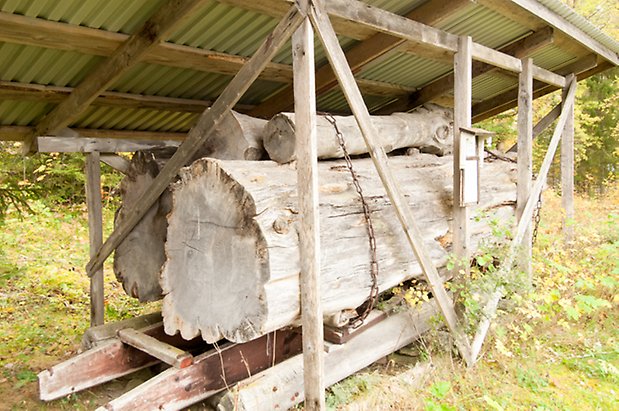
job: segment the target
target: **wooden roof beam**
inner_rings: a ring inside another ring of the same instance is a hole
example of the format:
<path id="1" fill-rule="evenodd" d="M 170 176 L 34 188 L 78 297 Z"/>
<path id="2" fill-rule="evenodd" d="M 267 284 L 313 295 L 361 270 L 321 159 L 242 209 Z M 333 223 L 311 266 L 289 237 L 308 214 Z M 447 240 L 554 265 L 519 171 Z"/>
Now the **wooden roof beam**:
<path id="1" fill-rule="evenodd" d="M 518 89 L 514 88 L 504 93 L 476 104 L 473 107 L 473 123 L 479 122 L 517 106 L 518 94 Z M 579 81 L 590 76 L 608 69 L 613 66 L 611 63 L 604 61 L 598 65 L 596 54 L 592 54 L 556 71 L 563 76 L 575 72 Z M 559 87 L 536 80 L 534 83 L 534 98 L 538 98 L 559 89 Z"/>
<path id="2" fill-rule="evenodd" d="M 354 73 L 359 72 L 364 66 L 398 47 L 407 41 L 404 39 L 380 32 L 356 45 L 346 52 L 347 61 Z M 431 0 L 405 15 L 406 18 L 422 22 L 429 25 L 437 24 L 464 7 L 471 4 L 470 0 Z M 290 110 L 293 105 L 293 92 L 292 87 L 288 86 L 271 97 L 251 111 L 250 114 L 259 117 L 269 118 L 279 112 Z M 326 64 L 316 71 L 316 91 L 318 95 L 328 92 L 338 84 L 337 80 L 330 65 Z"/>
<path id="3" fill-rule="evenodd" d="M 4 12 L 0 12 L 0 41 L 11 43 L 69 51 L 108 57 L 112 55 L 130 36 L 125 34 L 90 28 L 17 15 Z M 143 62 L 173 67 L 231 75 L 235 75 L 249 58 L 166 42 L 162 42 L 145 52 L 142 58 Z M 292 81 L 292 69 L 290 65 L 273 63 L 269 63 L 260 77 L 267 80 L 287 83 Z"/>
<path id="4" fill-rule="evenodd" d="M 84 80 L 74 89 L 70 96 L 57 106 L 36 125 L 34 132 L 27 136 L 23 143 L 23 152 L 28 153 L 36 150 L 36 137 L 42 135 L 52 135 L 79 117 L 96 98 L 102 92 L 132 66 L 139 61 L 146 51 L 154 47 L 170 34 L 177 25 L 193 11 L 203 4 L 204 0 L 168 0 L 147 20 L 139 30 L 128 38 L 110 57 L 88 74 Z"/>
<path id="5" fill-rule="evenodd" d="M 452 90 L 454 86 L 454 74 L 452 73 L 435 80 L 408 96 L 400 98 L 391 103 L 380 110 L 378 114 L 389 114 L 397 111 L 406 112 L 433 100 L 442 95 Z M 500 49 L 500 52 L 513 56 L 519 59 L 523 58 L 532 54 L 537 50 L 553 42 L 553 30 L 549 26 L 531 34 L 526 37 Z M 496 66 L 484 63 L 478 61 L 474 61 L 472 71 L 473 79 L 483 74 L 498 70 Z"/>

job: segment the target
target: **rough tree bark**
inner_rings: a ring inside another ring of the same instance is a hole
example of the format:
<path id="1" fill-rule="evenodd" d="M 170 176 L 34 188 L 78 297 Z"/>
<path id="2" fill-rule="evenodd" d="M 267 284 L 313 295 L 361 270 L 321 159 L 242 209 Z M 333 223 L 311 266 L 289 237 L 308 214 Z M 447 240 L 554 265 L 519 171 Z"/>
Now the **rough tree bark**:
<path id="1" fill-rule="evenodd" d="M 166 333 L 180 332 L 185 339 L 200 335 L 210 343 L 223 337 L 236 342 L 247 341 L 297 321 L 299 313 L 299 254 L 297 229 L 298 213 L 295 170 L 292 165 L 278 165 L 273 162 L 241 162 L 201 159 L 181 171 L 181 178 L 173 187 L 173 206 L 168 218 L 167 260 L 162 271 L 161 282 L 165 294 L 163 312 Z M 320 199 L 322 304 L 325 316 L 356 308 L 367 298 L 370 288 L 368 236 L 362 210 L 348 171 L 342 161 L 319 162 Z M 391 157 L 390 164 L 408 199 L 435 264 L 443 268 L 449 251 L 440 244 L 449 244 L 452 190 L 452 158 L 423 154 Z M 356 159 L 353 164 L 371 209 L 378 250 L 380 291 L 386 290 L 407 279 L 421 275 L 421 270 L 410 249 L 370 159 Z M 516 194 L 514 164 L 497 161 L 483 165 L 482 172 L 483 187 L 478 212 L 498 213 L 500 218 L 513 217 Z M 483 220 L 472 224 L 473 248 L 488 229 Z"/>
<path id="2" fill-rule="evenodd" d="M 427 104 L 410 113 L 397 113 L 387 116 L 372 116 L 372 120 L 379 133 L 380 140 L 386 152 L 408 147 L 415 147 L 424 152 L 442 155 L 451 152 L 453 137 L 453 112 L 449 109 L 431 104 Z M 264 146 L 271 159 L 279 163 L 286 163 L 295 160 L 296 138 L 293 113 L 280 113 L 272 118 L 266 126 L 264 134 Z M 323 159 L 343 158 L 343 154 L 337 139 L 334 125 L 323 115 L 319 115 L 317 121 L 318 151 L 318 158 Z M 367 154 L 367 149 L 360 130 L 353 116 L 334 116 L 338 129 L 344 136 L 348 152 L 352 155 Z"/>
<path id="3" fill-rule="evenodd" d="M 159 284 L 159 277 L 162 265 L 165 260 L 164 244 L 166 239 L 167 227 L 166 215 L 171 209 L 169 190 L 166 190 L 140 222 L 115 251 L 114 262 L 114 271 L 118 280 L 122 283 L 126 293 L 142 302 L 156 301 L 162 298 L 161 288 Z M 261 140 L 266 121 L 231 111 L 218 128 L 216 134 L 194 155 L 193 159 L 205 157 L 240 160 L 261 160 L 265 155 Z M 116 213 L 115 225 L 121 224 L 127 212 L 140 197 L 143 190 L 147 188 L 177 148 L 165 148 L 138 152 L 134 155 L 127 173 L 121 184 L 122 207 Z"/>

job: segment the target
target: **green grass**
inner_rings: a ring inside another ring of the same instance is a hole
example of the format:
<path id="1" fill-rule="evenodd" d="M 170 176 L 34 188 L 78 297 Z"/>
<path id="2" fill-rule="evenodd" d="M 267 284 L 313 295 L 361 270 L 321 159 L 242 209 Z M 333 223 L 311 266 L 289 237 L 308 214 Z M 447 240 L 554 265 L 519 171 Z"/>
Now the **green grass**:
<path id="1" fill-rule="evenodd" d="M 539 238 L 534 251 L 534 270 L 538 286 L 532 291 L 514 295 L 493 326 L 479 363 L 474 369 L 467 369 L 434 338 L 438 331 L 429 333 L 418 347 L 420 361 L 431 361 L 431 371 L 420 376 L 402 355 L 392 355 L 386 364 L 373 366 L 333 386 L 328 392 L 327 403 L 330 409 L 369 410 L 608 410 L 619 409 L 619 308 L 619 194 L 600 201 L 578 199 L 578 217 L 573 223 L 576 230 L 576 241 L 568 248 L 561 239 L 559 198 L 547 192 Z M 0 233 L 0 409 L 90 409 L 109 400 L 110 390 L 126 388 L 128 381 L 120 381 L 49 403 L 38 402 L 36 373 L 76 354 L 83 333 L 89 325 L 88 282 L 84 269 L 88 253 L 87 218 L 83 207 L 65 208 L 55 211 L 35 203 L 36 214 L 20 219 L 14 214 L 8 215 Z M 125 295 L 107 264 L 105 287 L 106 321 L 112 321 L 155 310 L 158 304 L 141 305 Z M 111 231 L 112 210 L 105 210 L 106 232 Z"/>
<path id="2" fill-rule="evenodd" d="M 93 395 L 86 393 L 45 405 L 37 401 L 36 375 L 43 369 L 77 353 L 83 332 L 89 327 L 89 282 L 84 269 L 89 251 L 88 244 L 87 217 L 83 207 L 63 208 L 58 211 L 51 210 L 36 202 L 33 206 L 35 214 L 22 217 L 14 213 L 7 216 L 0 232 L 0 403 L 10 409 L 39 408 L 52 409 L 79 406 Z M 105 303 L 106 321 L 112 321 L 154 310 L 153 305 L 143 306 L 125 295 L 121 287 L 115 280 L 109 264 L 106 268 Z M 106 232 L 111 230 L 113 215 L 112 210 L 105 210 Z"/>
<path id="3" fill-rule="evenodd" d="M 551 192 L 546 192 L 539 237 L 533 253 L 536 288 L 515 294 L 493 325 L 479 362 L 474 369 L 467 369 L 458 359 L 440 349 L 433 331 L 425 336 L 422 343 L 417 345 L 422 354 L 419 361 L 431 361 L 433 368 L 421 381 L 402 380 L 401 376 L 410 372 L 410 365 L 397 366 L 398 356 L 392 356 L 396 364 L 387 367 L 375 365 L 331 388 L 329 396 L 334 409 L 366 410 L 370 409 L 442 411 L 457 410 L 619 410 L 619 244 L 619 190 L 604 199 L 589 200 L 580 198 L 577 202 L 578 217 L 572 224 L 576 232 L 575 241 L 567 246 L 562 240 L 560 199 Z M 369 389 L 357 390 L 349 385 L 357 381 L 365 382 L 369 377 L 373 383 Z M 341 383 L 353 395 L 346 397 L 337 396 Z"/>

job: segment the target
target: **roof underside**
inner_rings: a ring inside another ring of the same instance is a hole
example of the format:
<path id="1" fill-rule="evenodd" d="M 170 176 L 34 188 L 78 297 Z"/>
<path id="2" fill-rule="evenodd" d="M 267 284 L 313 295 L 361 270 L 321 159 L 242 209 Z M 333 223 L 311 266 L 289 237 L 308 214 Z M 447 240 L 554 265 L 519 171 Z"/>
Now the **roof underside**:
<path id="1" fill-rule="evenodd" d="M 69 126 L 81 129 L 129 130 L 165 132 L 186 132 L 194 124 L 203 108 L 216 99 L 239 67 L 228 63 L 230 57 L 250 57 L 290 4 L 284 1 L 206 0 L 198 11 L 182 22 L 166 40 L 167 44 L 184 46 L 174 52 L 188 52 L 186 60 L 176 54 L 167 61 L 162 58 L 147 58 L 136 64 L 109 86 L 108 91 L 132 95 L 180 98 L 177 109 L 171 99 L 164 109 L 149 105 L 130 105 L 98 99 Z M 0 126 L 34 126 L 48 113 L 125 39 L 137 30 L 163 4 L 164 0 L 4 0 L 0 2 L 0 17 L 21 23 L 30 33 L 18 37 L 7 24 L 0 23 Z M 452 72 L 451 59 L 417 54 L 410 44 L 404 43 L 362 67 L 356 74 L 370 112 L 380 112 L 396 99 L 406 97 Z M 554 24 L 510 1 L 478 0 L 446 13 L 430 25 L 453 34 L 471 36 L 473 41 L 495 49 L 501 49 Z M 538 66 L 560 74 L 567 74 L 576 68 L 582 72 L 579 79 L 617 64 L 562 30 L 553 27 L 553 40 L 533 50 L 530 55 Z M 262 75 L 242 98 L 236 110 L 251 113 L 292 82 L 291 52 L 289 42 L 274 58 L 270 70 Z M 517 86 L 518 76 L 494 69 L 473 80 L 473 110 L 478 119 L 496 112 L 490 109 L 495 98 L 499 110 L 510 108 L 506 95 Z M 619 50 L 617 42 L 590 27 L 586 21 L 554 0 L 535 2 L 616 57 Z M 366 27 L 333 21 L 344 51 L 349 50 L 375 34 Z M 318 110 L 347 114 L 348 106 L 337 86 L 318 95 Z M 403 15 L 423 5 L 426 0 L 366 0 L 369 4 Z M 62 93 L 47 93 L 35 88 L 30 92 L 5 92 L 14 85 L 20 90 L 26 85 L 61 87 Z M 216 64 L 204 64 L 197 55 L 209 51 L 216 52 Z M 47 23 L 56 38 L 50 39 L 36 33 L 40 23 Z M 316 40 L 316 67 L 327 64 L 320 42 Z M 20 139 L 11 131 L 19 128 L 4 127 L 1 139 Z M 450 105 L 450 90 L 431 100 Z M 86 34 L 100 39 L 102 46 L 84 38 Z M 597 67 L 582 62 L 597 61 Z"/>

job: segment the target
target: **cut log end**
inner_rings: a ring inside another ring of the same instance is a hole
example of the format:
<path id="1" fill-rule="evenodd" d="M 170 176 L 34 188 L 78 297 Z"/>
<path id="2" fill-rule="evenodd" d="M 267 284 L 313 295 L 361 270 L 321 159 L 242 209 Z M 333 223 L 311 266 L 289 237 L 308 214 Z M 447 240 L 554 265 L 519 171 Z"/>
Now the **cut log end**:
<path id="1" fill-rule="evenodd" d="M 264 315 L 264 289 L 260 289 L 260 276 L 264 282 L 268 272 L 267 247 L 259 227 L 253 218 L 256 214 L 255 204 L 242 186 L 223 171 L 216 160 L 200 159 L 181 173 L 181 179 L 174 186 L 174 211 L 169 220 L 169 239 L 166 245 L 167 260 L 163 268 L 162 283 L 164 298 L 163 311 L 166 333 L 173 334 L 179 330 L 184 339 L 193 338 L 201 334 L 207 342 L 215 342 L 223 337 L 232 341 L 248 341 L 265 333 L 259 325 Z M 209 322 L 209 318 L 223 319 L 218 322 Z M 223 290 L 228 298 L 219 298 Z"/>

